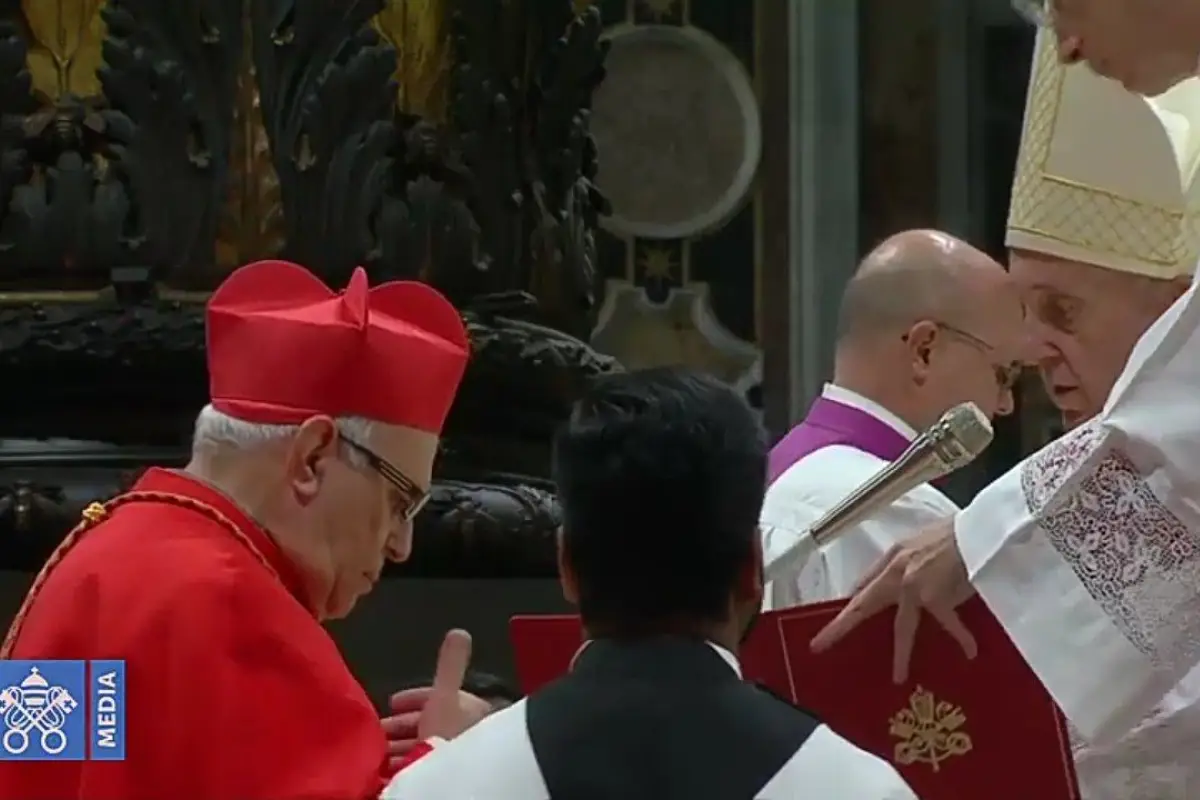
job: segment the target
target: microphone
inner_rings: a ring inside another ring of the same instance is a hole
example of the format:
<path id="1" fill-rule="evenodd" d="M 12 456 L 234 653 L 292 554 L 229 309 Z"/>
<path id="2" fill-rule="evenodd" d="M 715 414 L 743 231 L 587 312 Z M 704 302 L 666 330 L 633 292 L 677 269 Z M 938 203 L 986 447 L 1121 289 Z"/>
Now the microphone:
<path id="1" fill-rule="evenodd" d="M 808 533 L 769 565 L 764 576 L 766 582 L 777 580 L 800 567 L 812 550 L 833 541 L 867 516 L 918 486 L 953 472 L 970 463 L 988 446 L 993 436 L 993 429 L 988 419 L 973 403 L 967 402 L 950 409 L 932 426 L 917 437 L 901 456 L 883 468 L 810 526 Z"/>

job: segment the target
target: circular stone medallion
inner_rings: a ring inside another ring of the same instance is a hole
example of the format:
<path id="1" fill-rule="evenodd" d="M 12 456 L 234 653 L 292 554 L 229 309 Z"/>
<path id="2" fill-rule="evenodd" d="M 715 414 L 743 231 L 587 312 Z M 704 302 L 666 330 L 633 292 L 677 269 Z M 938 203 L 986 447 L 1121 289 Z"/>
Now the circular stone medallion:
<path id="1" fill-rule="evenodd" d="M 695 27 L 651 26 L 620 26 L 607 34 L 612 43 L 606 62 L 607 75 L 594 97 L 591 128 L 599 154 L 598 186 L 612 202 L 614 213 L 601 223 L 615 233 L 653 239 L 677 239 L 698 235 L 719 227 L 737 211 L 752 186 L 761 153 L 761 133 L 758 104 L 753 85 L 741 62 L 717 40 Z"/>

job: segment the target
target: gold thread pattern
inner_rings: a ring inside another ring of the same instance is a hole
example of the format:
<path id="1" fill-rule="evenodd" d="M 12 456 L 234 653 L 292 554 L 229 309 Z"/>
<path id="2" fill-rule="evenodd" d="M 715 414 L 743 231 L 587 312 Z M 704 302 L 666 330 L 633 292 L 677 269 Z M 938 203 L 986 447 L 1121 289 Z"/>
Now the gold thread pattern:
<path id="1" fill-rule="evenodd" d="M 1009 215 L 1008 230 L 1079 248 L 1101 257 L 1110 255 L 1119 261 L 1141 263 L 1145 274 L 1168 277 L 1190 273 L 1200 252 L 1200 212 L 1188 202 L 1196 187 L 1181 187 L 1180 205 L 1174 209 L 1123 196 L 1110 188 L 1091 185 L 1052 174 L 1046 166 L 1056 137 L 1059 111 L 1062 106 L 1066 69 L 1058 63 L 1054 46 L 1048 37 L 1041 36 L 1036 50 Z"/>

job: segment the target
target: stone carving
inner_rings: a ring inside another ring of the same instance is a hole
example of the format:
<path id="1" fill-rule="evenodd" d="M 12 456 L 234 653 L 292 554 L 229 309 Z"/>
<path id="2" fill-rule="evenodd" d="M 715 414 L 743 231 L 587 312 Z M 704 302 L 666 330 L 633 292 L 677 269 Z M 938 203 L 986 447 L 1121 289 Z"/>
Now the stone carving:
<path id="1" fill-rule="evenodd" d="M 761 153 L 761 132 L 757 99 L 751 80 L 736 56 L 704 31 L 692 27 L 632 26 L 613 32 L 608 79 L 597 93 L 594 126 L 597 141 L 605 154 L 597 180 L 618 211 L 604 223 L 616 233 L 658 239 L 678 239 L 702 234 L 720 226 L 741 207 L 752 187 Z"/>
<path id="2" fill-rule="evenodd" d="M 702 283 L 690 283 L 681 288 L 673 289 L 658 303 L 642 289 L 624 281 L 610 281 L 600 319 L 592 340 L 597 349 L 615 356 L 630 369 L 676 364 L 702 369 L 745 392 L 753 385 L 761 357 L 759 347 L 735 336 L 716 318 L 709 302 L 708 286 Z"/>

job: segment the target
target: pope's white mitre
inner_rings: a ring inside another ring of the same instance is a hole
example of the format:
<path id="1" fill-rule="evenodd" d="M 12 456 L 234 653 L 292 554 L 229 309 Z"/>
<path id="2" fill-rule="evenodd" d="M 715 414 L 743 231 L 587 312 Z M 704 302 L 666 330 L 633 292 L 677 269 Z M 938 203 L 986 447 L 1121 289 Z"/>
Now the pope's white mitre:
<path id="1" fill-rule="evenodd" d="M 1007 228 L 1006 245 L 1125 272 L 1166 279 L 1192 274 L 1200 254 L 1200 182 L 1195 181 L 1200 154 L 1200 79 L 1188 79 L 1157 98 L 1149 99 L 1125 90 L 1120 84 L 1095 75 L 1084 65 L 1060 66 L 1052 35 L 1042 31 L 1038 37 L 1026 105 L 1023 130 Z"/>

